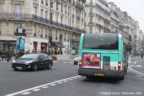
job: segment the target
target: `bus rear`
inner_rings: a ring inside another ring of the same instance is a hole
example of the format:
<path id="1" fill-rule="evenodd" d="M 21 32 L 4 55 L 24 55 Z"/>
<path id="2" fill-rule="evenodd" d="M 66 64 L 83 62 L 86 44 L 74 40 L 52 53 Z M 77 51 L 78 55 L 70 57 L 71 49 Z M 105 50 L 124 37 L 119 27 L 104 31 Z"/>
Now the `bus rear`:
<path id="1" fill-rule="evenodd" d="M 80 40 L 79 52 L 80 56 L 79 61 L 79 65 L 78 74 L 80 75 L 89 77 L 94 76 L 100 76 L 117 77 L 123 79 L 124 73 L 122 61 L 122 47 L 123 45 L 122 40 L 122 36 L 118 34 L 106 33 L 102 33 L 104 34 L 82 34 Z"/>

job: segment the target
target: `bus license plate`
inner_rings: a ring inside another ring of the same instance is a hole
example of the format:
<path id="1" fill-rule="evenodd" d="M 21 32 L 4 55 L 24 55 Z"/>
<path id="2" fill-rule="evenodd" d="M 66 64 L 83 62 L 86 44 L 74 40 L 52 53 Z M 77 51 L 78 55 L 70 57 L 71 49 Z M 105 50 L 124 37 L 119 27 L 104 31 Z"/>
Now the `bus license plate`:
<path id="1" fill-rule="evenodd" d="M 95 76 L 104 76 L 104 73 L 95 73 Z"/>

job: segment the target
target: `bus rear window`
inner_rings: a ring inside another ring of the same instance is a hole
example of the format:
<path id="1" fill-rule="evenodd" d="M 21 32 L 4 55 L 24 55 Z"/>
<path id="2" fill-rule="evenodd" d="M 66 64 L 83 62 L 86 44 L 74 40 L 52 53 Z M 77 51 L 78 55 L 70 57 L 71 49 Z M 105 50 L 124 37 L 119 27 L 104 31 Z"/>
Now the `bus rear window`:
<path id="1" fill-rule="evenodd" d="M 118 50 L 118 35 L 116 34 L 85 34 L 84 37 L 83 45 L 83 49 L 103 49 L 114 50 Z"/>

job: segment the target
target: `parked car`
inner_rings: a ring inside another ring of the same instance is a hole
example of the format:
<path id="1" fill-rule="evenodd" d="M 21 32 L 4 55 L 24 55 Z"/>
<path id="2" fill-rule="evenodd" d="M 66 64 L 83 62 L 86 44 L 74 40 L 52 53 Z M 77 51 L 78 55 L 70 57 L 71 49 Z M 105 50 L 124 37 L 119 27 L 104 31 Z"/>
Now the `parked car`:
<path id="1" fill-rule="evenodd" d="M 78 65 L 79 57 L 76 57 L 74 60 L 74 65 Z"/>
<path id="2" fill-rule="evenodd" d="M 22 70 L 31 69 L 35 71 L 39 69 L 40 68 L 44 68 L 51 69 L 53 65 L 53 61 L 51 57 L 46 54 L 42 53 L 36 54 L 38 53 L 35 53 L 31 54 L 26 54 L 15 60 L 13 60 L 12 65 L 12 67 L 15 71 L 21 69 Z"/>

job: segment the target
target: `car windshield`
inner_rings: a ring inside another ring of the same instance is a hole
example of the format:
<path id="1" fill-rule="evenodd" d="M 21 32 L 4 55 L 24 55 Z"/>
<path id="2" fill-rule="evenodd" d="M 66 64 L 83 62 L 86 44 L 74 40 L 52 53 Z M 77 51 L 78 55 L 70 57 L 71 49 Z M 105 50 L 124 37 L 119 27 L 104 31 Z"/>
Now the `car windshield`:
<path id="1" fill-rule="evenodd" d="M 23 55 L 21 58 L 21 59 L 26 58 L 30 59 L 34 59 L 38 58 L 38 54 L 25 54 L 27 55 Z"/>

